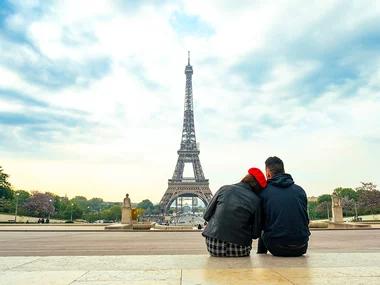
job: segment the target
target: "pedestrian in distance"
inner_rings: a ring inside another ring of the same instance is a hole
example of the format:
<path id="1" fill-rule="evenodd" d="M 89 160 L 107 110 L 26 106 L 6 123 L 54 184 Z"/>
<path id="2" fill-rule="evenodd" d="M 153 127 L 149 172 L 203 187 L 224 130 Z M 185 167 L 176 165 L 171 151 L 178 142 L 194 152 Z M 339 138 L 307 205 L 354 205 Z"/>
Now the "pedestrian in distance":
<path id="1" fill-rule="evenodd" d="M 259 195 L 263 203 L 264 215 L 263 233 L 258 242 L 257 254 L 267 254 L 268 250 L 273 256 L 301 256 L 307 252 L 309 238 L 310 234 L 309 227 L 309 219 L 307 211 L 307 196 L 303 188 L 295 184 L 291 175 L 285 172 L 283 161 L 276 156 L 268 158 L 265 162 L 265 166 L 267 181 L 267 186 Z"/>
<path id="2" fill-rule="evenodd" d="M 202 233 L 205 238 L 206 246 L 211 256 L 222 257 L 238 257 L 249 256 L 252 248 L 252 239 L 256 239 L 260 237 L 262 226 L 261 220 L 262 218 L 262 208 L 260 199 L 257 194 L 266 186 L 266 180 L 264 175 L 260 169 L 256 168 L 250 168 L 247 175 L 240 182 L 235 184 L 222 186 L 215 194 L 205 210 L 203 217 L 208 223 Z"/>

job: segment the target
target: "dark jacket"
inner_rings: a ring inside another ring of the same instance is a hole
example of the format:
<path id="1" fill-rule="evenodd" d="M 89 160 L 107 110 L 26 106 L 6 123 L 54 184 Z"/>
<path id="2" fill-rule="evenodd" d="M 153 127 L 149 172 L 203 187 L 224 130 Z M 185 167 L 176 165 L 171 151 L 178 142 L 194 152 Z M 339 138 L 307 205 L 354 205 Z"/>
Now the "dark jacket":
<path id="1" fill-rule="evenodd" d="M 281 238 L 282 241 L 292 243 L 307 241 L 310 234 L 309 227 L 308 228 L 309 220 L 307 210 L 307 197 L 305 191 L 299 186 L 295 184 L 290 174 L 281 173 L 267 180 L 267 186 L 259 195 L 263 202 L 264 214 L 264 233 L 266 237 L 275 238 Z"/>
<path id="2" fill-rule="evenodd" d="M 203 217 L 208 223 L 202 234 L 204 236 L 210 237 L 224 241 L 233 243 L 244 246 L 250 246 L 252 243 L 252 239 L 256 239 L 260 236 L 262 227 L 262 215 L 261 213 L 262 209 L 260 199 L 251 189 L 247 183 L 241 182 L 236 184 L 223 186 L 218 190 L 206 209 Z"/>

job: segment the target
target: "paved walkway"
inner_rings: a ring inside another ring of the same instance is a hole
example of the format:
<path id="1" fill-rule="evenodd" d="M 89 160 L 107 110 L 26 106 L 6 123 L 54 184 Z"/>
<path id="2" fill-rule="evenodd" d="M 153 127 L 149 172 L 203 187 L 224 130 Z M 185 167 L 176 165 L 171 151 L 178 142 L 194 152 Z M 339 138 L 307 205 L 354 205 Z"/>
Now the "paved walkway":
<path id="1" fill-rule="evenodd" d="M 0 256 L 45 256 L 58 255 L 62 256 L 101 255 L 176 255 L 199 254 L 207 254 L 204 239 L 199 231 L 183 232 L 169 232 L 147 231 L 122 232 L 104 231 L 61 231 L 57 232 L 51 231 L 46 232 L 40 231 L 19 231 L 15 232 L 5 231 L 0 231 Z M 380 229 L 360 230 L 321 230 L 313 229 L 310 239 L 309 249 L 315 252 L 380 252 Z M 253 241 L 253 247 L 256 248 L 257 241 Z"/>
<path id="2" fill-rule="evenodd" d="M 218 258 L 210 257 L 205 249 L 204 241 L 199 232 L 130 232 L 78 231 L 57 232 L 51 231 L 26 231 L 19 228 L 19 231 L 0 231 L 0 285 L 31 284 L 79 285 L 124 284 L 136 285 L 147 284 L 176 284 L 180 285 L 211 284 L 221 285 L 226 284 L 340 284 L 348 285 L 354 284 L 380 284 L 380 230 L 313 230 L 308 255 L 296 258 L 282 258 L 269 255 L 256 255 L 253 249 L 250 257 L 242 258 Z"/>
<path id="3" fill-rule="evenodd" d="M 205 255 L 160 255 L 102 256 L 75 256 L 23 257 L 0 257 L 0 284 L 54 284 L 58 285 L 105 284 L 151 285 L 160 284 L 192 285 L 199 284 L 312 284 L 357 284 L 376 285 L 380 284 L 380 253 L 316 253 L 310 252 L 307 256 L 295 258 L 280 258 L 269 255 L 255 255 L 245 258 L 216 258 Z"/>

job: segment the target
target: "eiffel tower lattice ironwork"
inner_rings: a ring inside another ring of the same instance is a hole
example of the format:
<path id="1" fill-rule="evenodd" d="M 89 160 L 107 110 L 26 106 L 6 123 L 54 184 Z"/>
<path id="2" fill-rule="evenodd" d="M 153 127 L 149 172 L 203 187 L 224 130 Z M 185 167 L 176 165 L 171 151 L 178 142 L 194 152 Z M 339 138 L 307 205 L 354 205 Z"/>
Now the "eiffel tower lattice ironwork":
<path id="1" fill-rule="evenodd" d="M 196 140 L 194 122 L 193 97 L 192 84 L 193 67 L 190 64 L 190 52 L 188 52 L 188 64 L 185 68 L 186 84 L 183 127 L 180 149 L 178 151 L 178 158 L 172 179 L 168 179 L 168 188 L 165 193 L 160 202 L 161 207 L 164 213 L 168 212 L 170 206 L 175 200 L 177 209 L 182 206 L 182 201 L 184 197 L 188 198 L 192 197 L 192 210 L 193 212 L 197 211 L 198 203 L 197 198 L 201 199 L 207 206 L 212 197 L 212 193 L 209 188 L 209 180 L 205 178 L 199 158 L 200 151 Z M 192 164 L 194 177 L 184 177 L 184 172 L 185 164 Z"/>

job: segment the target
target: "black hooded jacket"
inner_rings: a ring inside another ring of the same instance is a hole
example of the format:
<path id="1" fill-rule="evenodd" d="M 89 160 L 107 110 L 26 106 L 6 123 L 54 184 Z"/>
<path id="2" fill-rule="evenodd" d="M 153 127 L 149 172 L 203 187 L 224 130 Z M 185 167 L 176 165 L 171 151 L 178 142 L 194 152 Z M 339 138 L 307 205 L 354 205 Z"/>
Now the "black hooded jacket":
<path id="1" fill-rule="evenodd" d="M 252 239 L 260 238 L 262 227 L 262 209 L 260 199 L 252 190 L 247 183 L 241 182 L 236 184 L 223 186 L 215 194 L 205 211 L 203 217 L 208 223 L 201 235 L 244 246 L 250 246 L 252 243 Z"/>
<path id="2" fill-rule="evenodd" d="M 266 237 L 275 238 L 279 238 L 285 242 L 292 243 L 303 242 L 307 241 L 310 235 L 309 226 L 309 220 L 307 210 L 307 197 L 305 191 L 299 186 L 295 184 L 290 174 L 281 173 L 267 180 L 267 186 L 259 195 L 263 202 L 264 214 L 264 233 Z"/>

